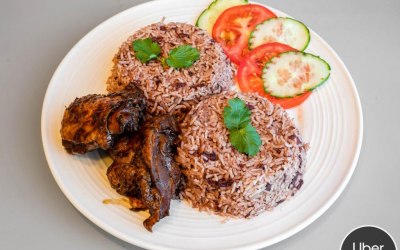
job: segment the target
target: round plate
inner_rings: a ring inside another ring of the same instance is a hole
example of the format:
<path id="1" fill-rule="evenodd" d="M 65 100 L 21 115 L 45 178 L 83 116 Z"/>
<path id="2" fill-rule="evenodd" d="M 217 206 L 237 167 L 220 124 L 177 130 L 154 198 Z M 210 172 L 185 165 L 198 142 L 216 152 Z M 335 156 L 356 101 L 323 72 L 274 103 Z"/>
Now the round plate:
<path id="1" fill-rule="evenodd" d="M 306 51 L 320 56 L 330 63 L 332 70 L 331 77 L 322 87 L 318 88 L 304 104 L 290 111 L 300 129 L 304 139 L 310 143 L 311 147 L 308 156 L 307 172 L 304 177 L 305 182 L 302 189 L 291 200 L 280 205 L 271 212 L 266 212 L 255 218 L 248 220 L 226 220 L 217 216 L 199 212 L 183 202 L 173 201 L 170 210 L 170 216 L 161 220 L 154 228 L 154 232 L 150 233 L 144 229 L 142 222 L 147 216 L 146 212 L 134 213 L 122 206 L 102 204 L 103 199 L 121 197 L 110 187 L 105 173 L 108 165 L 96 151 L 82 156 L 70 155 L 62 148 L 59 130 L 64 109 L 77 97 L 92 93 L 105 93 L 105 83 L 112 66 L 112 58 L 124 40 L 139 28 L 166 18 L 165 22 L 174 21 L 186 22 L 194 24 L 197 17 L 210 2 L 209 0 L 189 1 L 185 0 L 151 1 L 150 2 L 136 6 L 117 15 L 104 22 L 87 34 L 66 56 L 56 71 L 50 83 L 44 100 L 42 114 L 42 138 L 46 157 L 53 175 L 61 189 L 73 205 L 83 214 L 102 229 L 121 239 L 144 248 L 161 249 L 234 249 L 261 248 L 278 242 L 294 234 L 304 228 L 321 215 L 334 202 L 350 179 L 356 165 L 362 141 L 362 114 L 359 98 L 353 81 L 344 64 L 327 43 L 314 32 L 311 32 L 311 43 Z M 287 14 L 271 9 L 282 17 Z"/>

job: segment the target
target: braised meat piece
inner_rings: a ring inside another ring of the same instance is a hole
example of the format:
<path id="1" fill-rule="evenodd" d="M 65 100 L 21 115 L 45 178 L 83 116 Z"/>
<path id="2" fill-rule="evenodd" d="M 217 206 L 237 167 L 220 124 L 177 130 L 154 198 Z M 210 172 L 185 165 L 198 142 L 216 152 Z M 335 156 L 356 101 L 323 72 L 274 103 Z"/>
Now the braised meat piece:
<path id="1" fill-rule="evenodd" d="M 143 137 L 140 132 L 135 132 L 137 133 L 125 133 L 117 138 L 116 139 L 112 148 L 109 149 L 108 152 L 111 157 L 114 161 L 114 162 L 125 163 L 132 163 L 136 153 L 140 151 L 141 146 L 143 139 Z"/>
<path id="2" fill-rule="evenodd" d="M 138 173 L 141 173 L 138 168 L 131 164 L 117 161 L 114 161 L 112 165 L 108 168 L 107 173 L 108 178 L 111 185 L 119 194 L 126 196 L 129 198 L 131 206 L 131 210 L 135 211 L 146 210 L 149 208 L 142 202 L 141 190 L 139 188 L 139 181 L 142 176 Z"/>
<path id="3" fill-rule="evenodd" d="M 137 173 L 137 166 L 133 165 L 133 160 L 136 154 L 140 151 L 141 143 L 143 143 L 143 138 L 140 133 L 126 133 L 117 138 L 112 148 L 108 150 L 109 154 L 114 161 L 107 171 L 107 176 L 112 187 L 121 195 L 126 196 L 130 199 L 131 209 L 135 211 L 149 209 L 141 202 L 141 197 L 140 190 L 138 186 L 138 181 L 140 177 Z"/>
<path id="4" fill-rule="evenodd" d="M 62 122 L 61 131 L 62 143 L 66 150 L 71 153 L 78 153 L 82 154 L 100 148 L 106 150 L 111 147 L 116 136 L 126 131 L 135 131 L 139 129 L 144 117 L 146 102 L 143 92 L 139 88 L 135 88 L 128 91 L 118 92 L 106 95 L 93 94 L 78 98 L 73 101 L 65 111 Z"/>
<path id="5" fill-rule="evenodd" d="M 149 209 L 150 217 L 145 220 L 143 224 L 147 230 L 152 231 L 152 226 L 162 218 L 169 215 L 170 200 L 174 197 L 177 188 L 181 177 L 181 173 L 179 168 L 174 159 L 174 155 L 176 147 L 175 143 L 178 131 L 178 127 L 174 118 L 166 115 L 149 119 L 137 134 L 130 134 L 126 137 L 119 138 L 112 150 L 109 151 L 114 162 L 107 171 L 108 178 L 112 187 L 116 189 L 118 193 L 127 196 L 135 201 L 139 199 L 143 202 L 139 204 L 132 204 L 132 208 L 136 210 L 144 206 Z"/>
<path id="6" fill-rule="evenodd" d="M 170 200 L 172 199 L 180 179 L 180 171 L 178 166 L 174 160 L 174 148 L 173 146 L 177 136 L 178 127 L 173 117 L 169 116 L 161 116 L 146 124 L 143 134 L 145 139 L 141 149 L 140 154 L 144 164 L 150 173 L 153 184 L 159 193 L 159 198 L 150 191 L 146 192 L 151 196 L 146 196 L 142 191 L 142 200 L 149 205 L 149 209 L 151 216 L 144 222 L 144 226 L 150 231 L 151 231 L 152 226 L 162 218 L 169 215 Z"/>

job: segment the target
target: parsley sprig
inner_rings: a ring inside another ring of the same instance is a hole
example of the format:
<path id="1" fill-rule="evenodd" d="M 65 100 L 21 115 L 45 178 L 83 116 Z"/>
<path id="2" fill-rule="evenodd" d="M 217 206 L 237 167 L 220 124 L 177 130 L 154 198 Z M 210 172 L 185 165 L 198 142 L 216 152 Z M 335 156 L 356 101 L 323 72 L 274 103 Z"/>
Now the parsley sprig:
<path id="1" fill-rule="evenodd" d="M 191 66 L 194 62 L 198 60 L 200 56 L 199 51 L 195 48 L 189 45 L 182 45 L 180 46 L 175 48 L 170 51 L 169 54 L 168 59 L 167 57 L 166 62 L 170 67 L 177 68 L 186 68 Z"/>
<path id="2" fill-rule="evenodd" d="M 223 116 L 224 118 L 224 122 L 229 131 L 230 135 L 229 136 L 231 144 L 241 153 L 245 153 L 250 156 L 253 156 L 257 154 L 262 143 L 259 135 L 256 130 L 251 124 L 251 118 L 250 120 L 251 113 L 244 101 L 238 98 L 233 98 L 228 101 L 228 106 L 224 108 Z"/>
<path id="3" fill-rule="evenodd" d="M 153 42 L 150 38 L 145 38 L 147 39 L 143 39 L 135 40 L 133 43 L 133 49 L 136 53 L 136 57 L 143 63 L 145 63 L 153 59 L 159 58 L 158 57 L 161 52 L 161 48 L 158 44 Z"/>
<path id="4" fill-rule="evenodd" d="M 132 45 L 134 51 L 136 56 L 142 63 L 146 63 L 151 60 L 158 59 L 162 63 L 164 67 L 168 65 L 169 67 L 176 68 L 187 68 L 194 64 L 194 62 L 198 60 L 200 56 L 199 51 L 195 48 L 189 45 L 181 45 L 171 50 L 167 58 L 159 57 L 161 50 L 160 46 L 149 38 L 144 39 L 139 39 L 134 41 Z"/>

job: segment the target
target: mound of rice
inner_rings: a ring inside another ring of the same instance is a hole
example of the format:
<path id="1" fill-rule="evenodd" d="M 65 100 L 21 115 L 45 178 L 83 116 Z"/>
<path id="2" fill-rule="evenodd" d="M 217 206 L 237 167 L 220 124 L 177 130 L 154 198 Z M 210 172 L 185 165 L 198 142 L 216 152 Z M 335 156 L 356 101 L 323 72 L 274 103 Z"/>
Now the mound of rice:
<path id="1" fill-rule="evenodd" d="M 265 99 L 255 94 L 249 95 L 239 94 L 235 92 L 227 92 L 211 97 L 201 102 L 189 112 L 181 125 L 182 131 L 177 160 L 181 166 L 186 177 L 185 189 L 181 192 L 181 197 L 190 203 L 193 207 L 198 208 L 202 211 L 211 211 L 222 216 L 251 218 L 280 204 L 295 194 L 302 187 L 308 145 L 303 142 L 295 125 L 284 109 L 279 106 L 275 106 Z M 229 133 L 223 122 L 223 110 L 228 104 L 228 100 L 237 96 L 245 101 L 252 113 L 251 122 L 260 135 L 262 142 L 261 150 L 256 156 L 250 157 L 237 151 L 229 141 Z"/>
<path id="2" fill-rule="evenodd" d="M 148 112 L 153 115 L 166 114 L 174 114 L 180 117 L 187 112 L 197 103 L 201 100 L 210 95 L 219 93 L 233 85 L 234 68 L 223 52 L 222 48 L 207 34 L 207 32 L 189 24 L 179 23 L 169 23 L 165 24 L 160 22 L 145 27 L 139 30 L 131 36 L 124 42 L 113 60 L 114 64 L 111 75 L 107 82 L 107 91 L 112 92 L 122 90 L 133 84 L 142 89 L 148 100 Z M 138 39 L 144 39 L 149 37 L 155 42 L 159 44 L 162 49 L 161 56 L 167 57 L 170 50 L 180 45 L 187 44 L 192 46 L 198 49 L 200 53 L 200 59 L 194 63 L 191 67 L 184 69 L 163 68 L 162 64 L 157 60 L 153 60 L 147 63 L 143 64 L 135 57 L 135 53 L 132 48 L 132 42 Z"/>

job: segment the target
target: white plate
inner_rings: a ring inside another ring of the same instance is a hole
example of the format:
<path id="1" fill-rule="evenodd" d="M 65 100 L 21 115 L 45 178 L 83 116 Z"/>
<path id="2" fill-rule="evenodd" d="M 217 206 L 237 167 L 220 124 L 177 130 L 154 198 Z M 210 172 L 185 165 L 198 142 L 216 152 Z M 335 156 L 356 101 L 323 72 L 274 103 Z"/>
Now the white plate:
<path id="1" fill-rule="evenodd" d="M 353 80 L 342 61 L 323 39 L 313 32 L 311 42 L 307 51 L 319 55 L 330 63 L 333 71 L 329 81 L 316 90 L 302 106 L 291 111 L 300 127 L 304 139 L 312 144 L 308 156 L 308 167 L 303 188 L 293 199 L 280 205 L 272 212 L 267 212 L 251 220 L 231 220 L 223 223 L 220 217 L 198 212 L 182 202 L 173 201 L 171 208 L 171 216 L 165 218 L 154 227 L 154 233 L 149 233 L 143 228 L 142 222 L 147 216 L 145 212 L 134 213 L 123 207 L 103 204 L 103 199 L 120 197 L 110 187 L 105 174 L 107 166 L 97 152 L 82 156 L 71 156 L 62 148 L 60 134 L 60 124 L 65 107 L 77 97 L 92 93 L 105 93 L 105 82 L 112 66 L 111 60 L 122 42 L 137 29 L 166 17 L 166 21 L 181 21 L 193 24 L 201 11 L 209 4 L 210 0 L 189 1 L 185 0 L 166 0 L 149 2 L 129 9 L 113 17 L 101 24 L 84 37 L 66 56 L 55 73 L 49 85 L 43 105 L 42 116 L 42 137 L 45 153 L 51 170 L 58 184 L 71 203 L 83 214 L 102 229 L 123 240 L 142 247 L 156 249 L 244 249 L 265 247 L 287 238 L 304 228 L 321 215 L 337 198 L 348 182 L 354 170 L 359 155 L 362 139 L 362 113 L 359 99 Z M 282 12 L 275 10 L 278 15 L 285 16 Z"/>

